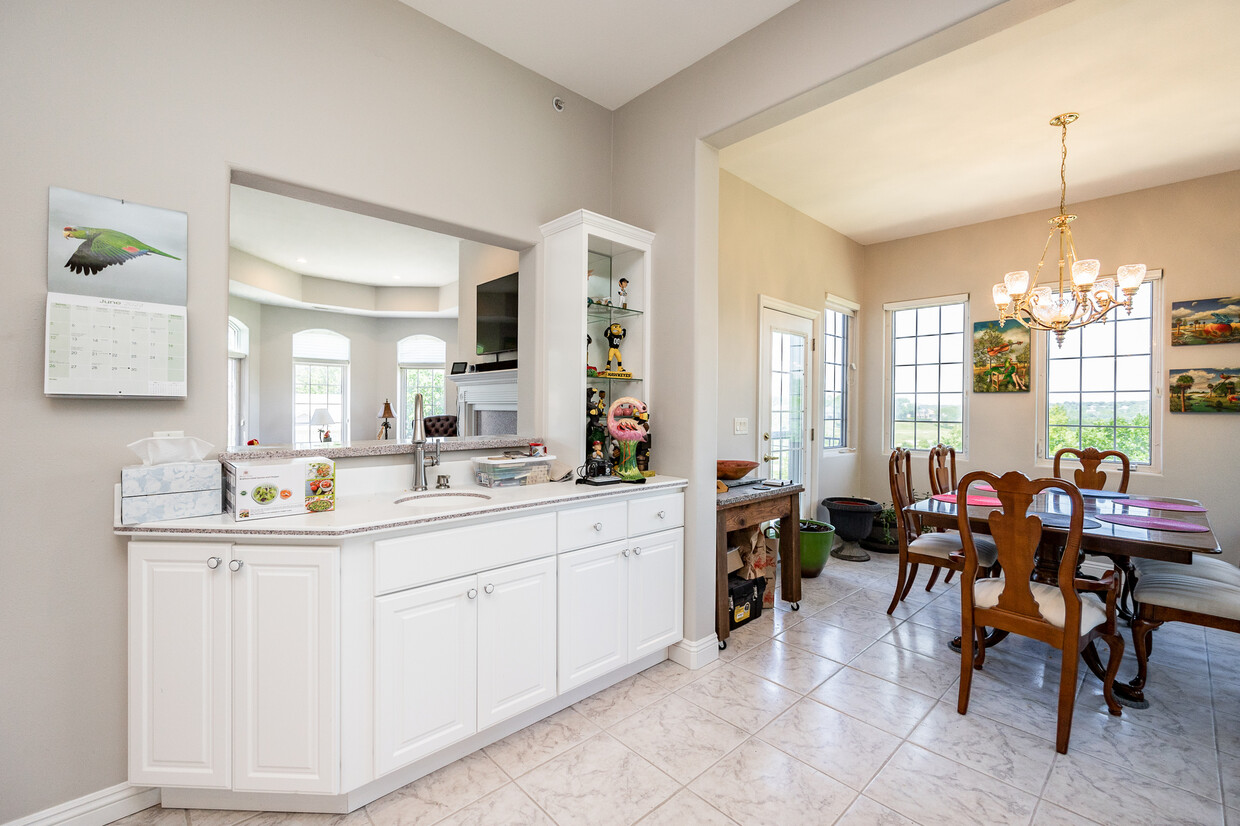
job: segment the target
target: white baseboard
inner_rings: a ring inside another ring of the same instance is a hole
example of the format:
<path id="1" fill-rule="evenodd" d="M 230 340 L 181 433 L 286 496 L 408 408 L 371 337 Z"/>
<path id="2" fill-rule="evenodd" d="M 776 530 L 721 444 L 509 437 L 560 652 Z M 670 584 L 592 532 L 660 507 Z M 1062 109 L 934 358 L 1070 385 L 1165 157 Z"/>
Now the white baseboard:
<path id="1" fill-rule="evenodd" d="M 717 634 L 712 633 L 705 637 L 694 641 L 683 639 L 669 647 L 668 652 L 669 659 L 681 665 L 693 670 L 706 666 L 718 659 L 719 653 Z"/>
<path id="2" fill-rule="evenodd" d="M 158 789 L 132 786 L 128 783 L 122 783 L 10 822 L 3 826 L 101 826 L 160 803 L 160 793 Z"/>

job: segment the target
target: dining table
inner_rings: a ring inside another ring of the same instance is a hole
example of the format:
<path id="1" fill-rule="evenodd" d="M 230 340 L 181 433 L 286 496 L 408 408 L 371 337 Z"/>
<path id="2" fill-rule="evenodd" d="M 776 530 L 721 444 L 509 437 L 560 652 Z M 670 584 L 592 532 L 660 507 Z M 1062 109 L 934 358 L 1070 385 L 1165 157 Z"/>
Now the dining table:
<path id="1" fill-rule="evenodd" d="M 1081 552 L 1109 557 L 1124 575 L 1124 597 L 1130 596 L 1135 573 L 1130 559 L 1139 558 L 1162 560 L 1190 566 L 1197 554 L 1216 555 L 1222 551 L 1208 521 L 1208 509 L 1192 499 L 1080 489 L 1084 507 Z M 1046 490 L 1036 495 L 1028 512 L 1042 519 L 1042 534 L 1033 576 L 1040 581 L 1056 584 L 1058 571 L 1058 554 L 1067 533 L 1072 504 L 1066 493 Z M 958 494 L 950 493 L 919 500 L 906 508 L 906 513 L 918 520 L 922 528 L 958 529 Z M 966 505 L 969 525 L 974 532 L 989 533 L 988 515 L 1001 507 L 994 491 L 975 485 L 968 491 Z M 1122 703 L 1134 708 L 1149 707 L 1142 695 L 1116 680 L 1115 693 Z M 1083 653 L 1086 664 L 1101 680 L 1106 672 L 1095 650 L 1089 645 Z M 1006 633 L 996 632 L 987 638 L 987 646 L 1001 641 Z"/>

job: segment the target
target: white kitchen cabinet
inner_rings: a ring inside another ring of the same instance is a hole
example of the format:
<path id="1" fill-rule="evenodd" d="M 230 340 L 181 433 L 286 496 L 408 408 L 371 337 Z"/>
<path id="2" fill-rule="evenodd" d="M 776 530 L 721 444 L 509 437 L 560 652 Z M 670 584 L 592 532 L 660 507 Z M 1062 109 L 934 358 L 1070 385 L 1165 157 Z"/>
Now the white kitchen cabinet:
<path id="1" fill-rule="evenodd" d="M 556 569 L 554 558 L 548 557 L 390 594 L 375 599 L 376 650 L 375 773 L 384 774 L 460 740 L 479 730 L 556 697 L 555 599 Z"/>
<path id="2" fill-rule="evenodd" d="M 683 528 L 637 537 L 630 540 L 632 554 L 628 559 L 628 661 L 633 661 L 680 641 L 683 631 Z"/>
<path id="3" fill-rule="evenodd" d="M 335 792 L 339 769 L 338 677 L 339 641 L 338 552 L 336 548 L 242 546 L 223 543 L 133 542 L 129 545 L 129 747 L 130 781 L 136 784 L 278 792 Z"/>
<path id="4" fill-rule="evenodd" d="M 628 662 L 627 627 L 629 579 L 627 566 L 628 544 L 622 540 L 560 555 L 558 559 L 558 627 L 558 686 L 561 693 L 622 666 Z"/>
<path id="5" fill-rule="evenodd" d="M 683 624 L 683 528 L 678 528 L 559 555 L 559 689 L 561 693 L 681 640 Z"/>

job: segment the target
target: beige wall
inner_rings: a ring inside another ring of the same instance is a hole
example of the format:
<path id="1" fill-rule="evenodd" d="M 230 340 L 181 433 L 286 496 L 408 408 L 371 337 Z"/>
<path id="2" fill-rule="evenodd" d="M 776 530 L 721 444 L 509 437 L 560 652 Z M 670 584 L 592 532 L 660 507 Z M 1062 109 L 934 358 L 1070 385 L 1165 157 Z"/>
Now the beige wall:
<path id="1" fill-rule="evenodd" d="M 971 321 L 993 320 L 998 317 L 990 298 L 990 287 L 1009 270 L 1034 267 L 1046 236 L 1046 211 L 866 247 L 861 354 L 862 441 L 861 472 L 865 496 L 890 500 L 886 477 L 884 346 L 887 334 L 880 309 L 885 302 L 969 292 Z M 1170 302 L 1233 295 L 1237 289 L 1236 263 L 1240 257 L 1240 171 L 1069 206 L 1080 218 L 1072 228 L 1081 255 L 1100 259 L 1107 273 L 1122 263 L 1141 262 L 1164 271 L 1164 323 L 1169 327 Z M 1223 414 L 1165 414 L 1162 475 L 1138 474 L 1128 488 L 1141 494 L 1195 497 L 1210 507 L 1210 518 L 1228 558 L 1240 562 L 1240 514 L 1231 506 L 1240 494 L 1240 466 L 1230 458 L 1240 420 Z M 1035 393 L 972 394 L 969 401 L 968 458 L 959 471 L 1017 469 L 1027 474 L 1050 475 L 1050 470 L 1034 465 Z M 1165 348 L 1164 369 L 1198 366 L 1240 366 L 1240 345 Z M 1155 404 L 1166 406 L 1165 380 Z"/>
<path id="2" fill-rule="evenodd" d="M 721 171 L 719 198 L 719 277 L 717 454 L 719 458 L 758 460 L 759 295 L 775 298 L 821 313 L 826 292 L 857 302 L 861 297 L 863 247 L 729 173 Z M 820 456 L 815 501 L 827 496 L 853 494 L 859 481 L 856 452 L 830 451 Z M 749 435 L 733 435 L 732 421 L 736 416 L 750 419 Z M 817 376 L 814 387 L 821 389 Z"/>
<path id="3" fill-rule="evenodd" d="M 126 543 L 112 534 L 113 488 L 121 467 L 136 460 L 123 446 L 158 429 L 179 429 L 224 445 L 229 179 L 234 167 L 484 233 L 515 250 L 537 243 L 540 224 L 578 208 L 611 211 L 611 114 L 392 0 L 214 0 L 208 3 L 6 0 L 0 13 L 0 160 L 7 249 L 2 336 L 10 467 L 22 467 L 21 484 L 10 484 L 3 503 L 4 536 L 0 543 L 0 823 L 122 783 L 126 777 Z M 188 212 L 189 387 L 186 401 L 46 398 L 42 391 L 48 185 L 58 186 Z M 561 114 L 549 105 L 556 94 L 569 103 Z"/>

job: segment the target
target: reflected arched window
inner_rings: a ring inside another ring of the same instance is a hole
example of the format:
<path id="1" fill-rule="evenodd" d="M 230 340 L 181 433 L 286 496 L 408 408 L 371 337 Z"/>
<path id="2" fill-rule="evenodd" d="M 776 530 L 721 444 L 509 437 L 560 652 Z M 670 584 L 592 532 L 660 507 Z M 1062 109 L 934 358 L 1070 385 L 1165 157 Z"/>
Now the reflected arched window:
<path id="1" fill-rule="evenodd" d="M 294 443 L 335 442 L 347 442 L 349 430 L 348 413 L 348 377 L 350 342 L 347 337 L 327 329 L 310 329 L 295 333 L 292 338 L 293 384 L 293 439 Z"/>
<path id="2" fill-rule="evenodd" d="M 411 437 L 410 426 L 414 405 L 414 396 L 420 392 L 423 396 L 423 416 L 445 414 L 444 378 L 446 362 L 446 342 L 434 336 L 419 334 L 403 338 L 397 344 L 397 358 L 400 375 L 400 427 L 398 432 L 402 441 Z"/>

